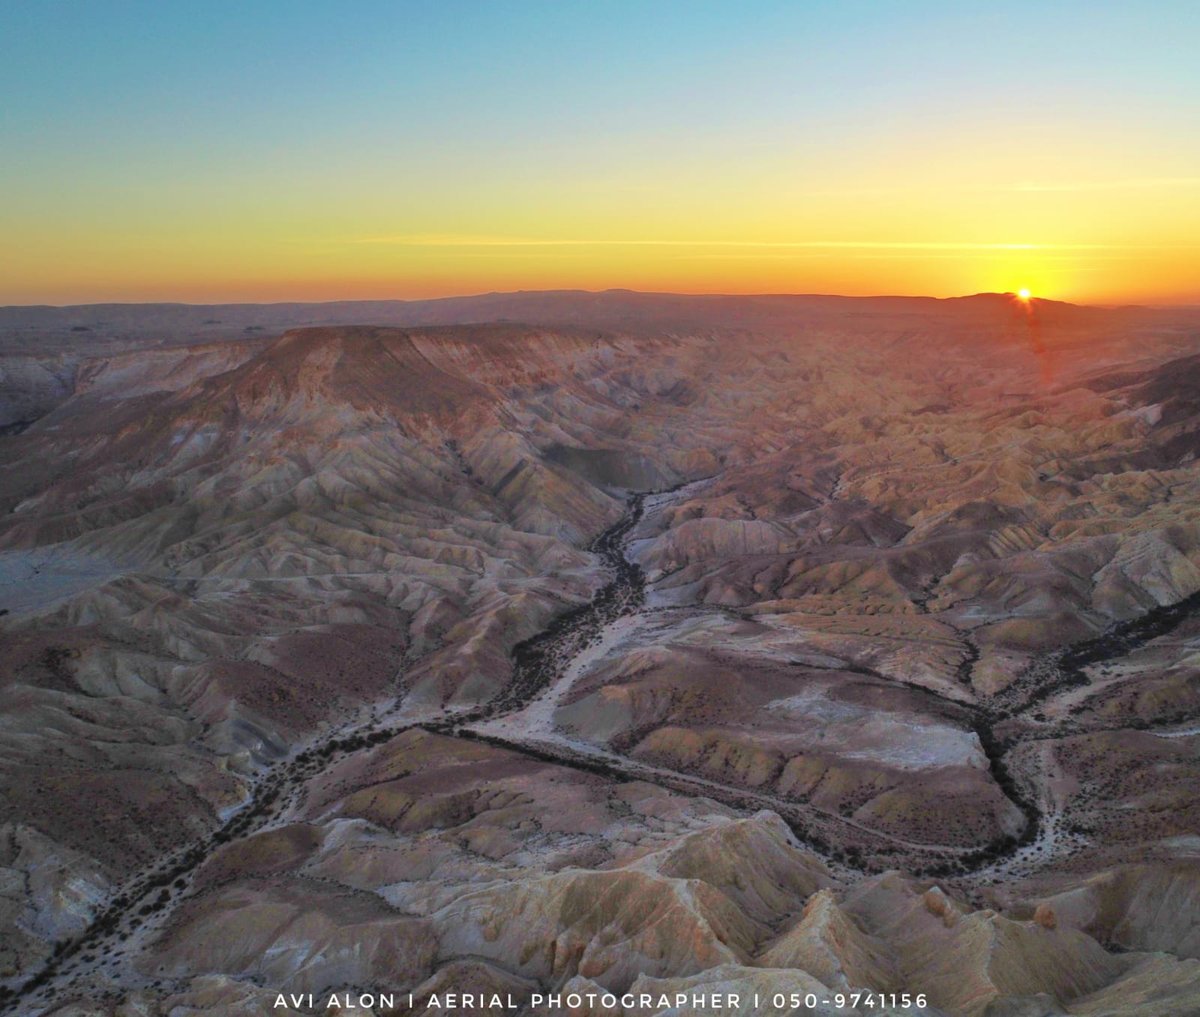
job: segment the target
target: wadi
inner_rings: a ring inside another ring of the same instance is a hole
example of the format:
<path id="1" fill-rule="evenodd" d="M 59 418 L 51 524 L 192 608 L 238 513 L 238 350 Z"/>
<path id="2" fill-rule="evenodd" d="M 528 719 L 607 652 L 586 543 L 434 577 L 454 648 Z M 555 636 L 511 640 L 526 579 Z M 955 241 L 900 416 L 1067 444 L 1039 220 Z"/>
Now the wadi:
<path id="1" fill-rule="evenodd" d="M 1200 526 L 1200 315 L 1185 310 L 1101 309 L 990 293 L 962 299 L 716 298 L 567 292 L 379 305 L 153 308 L 0 309 L 0 882 L 0 974 L 11 1013 L 147 1015 L 324 1012 L 325 1000 L 387 988 L 395 1013 L 486 1013 L 445 999 L 617 998 L 616 1014 L 694 1012 L 624 1007 L 623 999 L 706 995 L 739 1000 L 732 1012 L 1146 1015 L 1200 1012 Z M 834 1006 L 850 990 L 925 997 L 925 1008 Z"/>

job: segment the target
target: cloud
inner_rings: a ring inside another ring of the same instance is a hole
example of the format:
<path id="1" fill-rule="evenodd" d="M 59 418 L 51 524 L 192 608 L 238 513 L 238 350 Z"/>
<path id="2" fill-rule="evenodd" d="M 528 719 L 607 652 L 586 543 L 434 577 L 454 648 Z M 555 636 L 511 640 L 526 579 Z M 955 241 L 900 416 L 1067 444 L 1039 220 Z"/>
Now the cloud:
<path id="1" fill-rule="evenodd" d="M 1025 243 L 998 242 L 992 243 L 946 241 L 846 241 L 819 240 L 775 241 L 683 239 L 606 238 L 602 239 L 525 237 L 494 235 L 448 234 L 403 234 L 399 235 L 356 238 L 350 243 L 417 247 L 518 248 L 541 247 L 605 247 L 609 246 L 777 250 L 848 250 L 979 252 L 1064 251 L 1117 250 L 1126 249 L 1121 245 L 1097 244 Z"/>

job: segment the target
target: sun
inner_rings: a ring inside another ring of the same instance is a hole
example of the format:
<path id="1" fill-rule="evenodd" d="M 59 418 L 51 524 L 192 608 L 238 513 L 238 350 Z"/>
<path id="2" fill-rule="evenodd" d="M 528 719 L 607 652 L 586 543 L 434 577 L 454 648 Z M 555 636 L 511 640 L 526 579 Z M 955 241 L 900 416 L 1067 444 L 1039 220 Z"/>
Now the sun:
<path id="1" fill-rule="evenodd" d="M 1022 288 L 1017 291 L 1017 295 L 1020 300 L 1027 302 L 1032 298 L 1031 290 L 1027 288 Z"/>

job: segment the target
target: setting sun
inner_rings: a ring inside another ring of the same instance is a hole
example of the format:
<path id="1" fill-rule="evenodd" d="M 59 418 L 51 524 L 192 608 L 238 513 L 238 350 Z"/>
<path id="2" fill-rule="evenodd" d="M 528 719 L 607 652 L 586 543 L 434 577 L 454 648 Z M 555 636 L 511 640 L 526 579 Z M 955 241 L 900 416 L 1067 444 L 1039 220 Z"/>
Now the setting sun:
<path id="1" fill-rule="evenodd" d="M 1032 295 L 1030 289 L 1026 288 L 1020 288 L 1017 293 L 1018 298 L 1023 301 L 1029 301 Z"/>
<path id="2" fill-rule="evenodd" d="M 0 133 L 0 304 L 125 301 L 290 301 L 417 298 L 518 290 L 623 288 L 688 293 L 816 293 L 951 296 L 995 291 L 1032 304 L 1011 282 L 1072 302 L 1194 304 L 1200 301 L 1200 133 L 1193 129 L 1200 88 L 1187 47 L 1155 40 L 1190 38 L 1192 2 L 1145 18 L 1126 5 L 1024 4 L 1039 20 L 1032 40 L 1027 19 L 953 3 L 692 5 L 588 4 L 394 4 L 371 0 L 359 6 L 317 3 L 244 5 L 75 4 L 66 18 L 39 4 L 0 4 L 0 47 L 0 93 L 7 101 Z M 803 40 L 824 39 L 818 55 Z"/>

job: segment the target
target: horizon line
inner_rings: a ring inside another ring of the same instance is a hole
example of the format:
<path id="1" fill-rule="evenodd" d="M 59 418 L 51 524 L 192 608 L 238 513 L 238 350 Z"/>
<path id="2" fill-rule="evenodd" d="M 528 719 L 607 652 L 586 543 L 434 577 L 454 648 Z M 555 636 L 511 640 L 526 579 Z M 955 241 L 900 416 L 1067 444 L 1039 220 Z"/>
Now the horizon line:
<path id="1" fill-rule="evenodd" d="M 293 305 L 320 307 L 335 304 L 365 304 L 380 303 L 403 304 L 435 303 L 457 300 L 478 300 L 490 297 L 553 295 L 590 295 L 625 294 L 648 297 L 679 297 L 699 299 L 778 299 L 905 300 L 948 301 L 987 297 L 1007 297 L 1018 299 L 1016 291 L 980 291 L 941 297 L 925 294 L 884 293 L 866 294 L 773 291 L 755 292 L 698 292 L 655 290 L 638 290 L 626 287 L 610 287 L 602 289 L 571 288 L 496 290 L 426 297 L 337 298 L 318 300 L 234 300 L 212 301 L 162 300 L 100 300 L 72 303 L 34 303 L 0 304 L 0 311 L 46 309 L 65 310 L 93 307 L 147 307 L 160 306 L 201 308 L 210 307 L 275 307 Z M 1032 302 L 1111 310 L 1123 308 L 1174 309 L 1200 308 L 1200 294 L 1195 299 L 1176 302 L 1146 302 L 1082 303 L 1033 294 Z"/>

